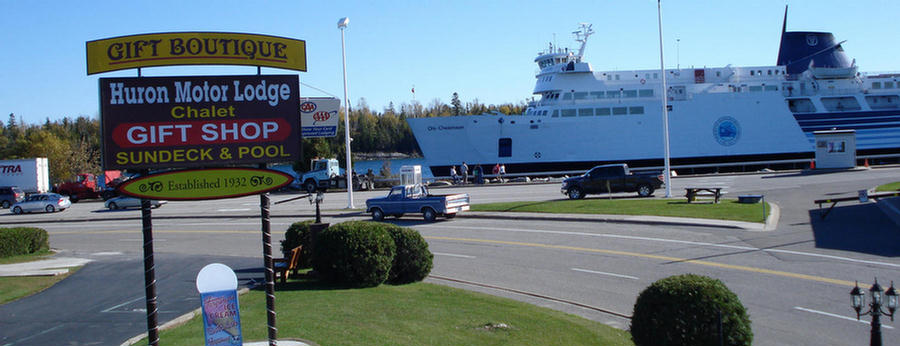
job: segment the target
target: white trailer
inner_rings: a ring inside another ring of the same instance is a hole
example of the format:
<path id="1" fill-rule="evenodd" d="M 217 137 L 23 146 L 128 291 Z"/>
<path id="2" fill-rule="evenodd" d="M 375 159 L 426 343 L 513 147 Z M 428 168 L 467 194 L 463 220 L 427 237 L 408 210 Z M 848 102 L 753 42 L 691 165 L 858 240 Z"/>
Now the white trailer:
<path id="1" fill-rule="evenodd" d="M 47 158 L 28 158 L 30 159 L 0 160 L 0 186 L 16 186 L 23 190 L 27 194 L 48 192 L 50 190 L 49 177 L 49 164 Z"/>

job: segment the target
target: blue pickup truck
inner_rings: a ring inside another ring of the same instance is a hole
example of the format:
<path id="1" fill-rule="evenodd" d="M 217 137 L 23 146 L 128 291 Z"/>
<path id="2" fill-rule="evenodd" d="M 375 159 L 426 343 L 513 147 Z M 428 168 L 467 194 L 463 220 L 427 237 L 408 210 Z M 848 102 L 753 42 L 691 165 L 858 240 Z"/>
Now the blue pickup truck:
<path id="1" fill-rule="evenodd" d="M 435 195 L 429 194 L 427 188 L 420 184 L 413 185 L 401 185 L 392 187 L 388 195 L 384 197 L 372 198 L 366 201 L 366 212 L 371 213 L 372 219 L 380 222 L 387 214 L 398 218 L 407 213 L 422 213 L 425 220 L 430 222 L 435 220 L 437 216 L 443 216 L 449 219 L 455 217 L 458 212 L 469 210 L 469 194 Z"/>

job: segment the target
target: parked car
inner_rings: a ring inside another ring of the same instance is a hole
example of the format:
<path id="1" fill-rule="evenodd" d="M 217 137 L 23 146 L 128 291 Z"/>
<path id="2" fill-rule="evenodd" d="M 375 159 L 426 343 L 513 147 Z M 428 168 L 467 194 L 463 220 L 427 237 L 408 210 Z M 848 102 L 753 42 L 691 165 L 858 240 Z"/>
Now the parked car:
<path id="1" fill-rule="evenodd" d="M 10 206 L 25 199 L 25 194 L 22 189 L 15 186 L 4 186 L 0 188 L 0 207 L 5 208 L 10 208 Z"/>
<path id="2" fill-rule="evenodd" d="M 661 173 L 638 173 L 630 171 L 627 164 L 612 164 L 594 167 L 583 175 L 566 179 L 562 182 L 561 192 L 571 199 L 580 199 L 589 194 L 611 193 L 618 192 L 637 192 L 640 197 L 647 197 L 652 195 L 654 191 L 663 185 L 664 177 Z"/>
<path id="3" fill-rule="evenodd" d="M 455 217 L 458 212 L 469 210 L 469 194 L 435 195 L 429 194 L 427 188 L 420 184 L 394 186 L 386 197 L 371 198 L 366 201 L 367 212 L 371 213 L 372 219 L 376 221 L 382 221 L 385 215 L 391 215 L 398 218 L 407 213 L 422 213 L 425 220 L 429 222 L 434 221 L 437 216 L 443 216 L 449 219 Z"/>
<path id="4" fill-rule="evenodd" d="M 51 212 L 62 211 L 70 207 L 71 203 L 68 197 L 53 193 L 42 193 L 28 196 L 22 201 L 12 205 L 11 209 L 14 214 L 20 214 L 28 212 Z"/>
<path id="5" fill-rule="evenodd" d="M 141 208 L 141 199 L 133 197 L 127 196 L 118 196 L 105 201 L 105 207 L 111 210 L 123 209 L 130 208 Z M 164 200 L 150 200 L 151 208 L 157 208 L 168 202 Z"/>

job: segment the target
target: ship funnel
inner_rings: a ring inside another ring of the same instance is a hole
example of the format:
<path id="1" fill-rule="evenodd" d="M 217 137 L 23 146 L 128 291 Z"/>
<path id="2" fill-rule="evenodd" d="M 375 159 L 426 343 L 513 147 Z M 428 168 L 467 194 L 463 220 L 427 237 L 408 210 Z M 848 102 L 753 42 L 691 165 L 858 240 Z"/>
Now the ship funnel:
<path id="1" fill-rule="evenodd" d="M 805 71 L 810 67 L 845 68 L 851 67 L 851 63 L 840 45 L 846 41 L 837 42 L 833 34 L 826 32 L 784 32 L 782 36 L 777 65 L 786 67 L 787 74 L 799 74 Z"/>

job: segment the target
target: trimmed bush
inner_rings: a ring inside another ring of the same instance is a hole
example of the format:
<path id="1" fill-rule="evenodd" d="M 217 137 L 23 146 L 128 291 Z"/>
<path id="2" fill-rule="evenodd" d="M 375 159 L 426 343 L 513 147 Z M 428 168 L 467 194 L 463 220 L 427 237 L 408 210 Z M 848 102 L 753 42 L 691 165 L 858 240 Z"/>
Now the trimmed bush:
<path id="1" fill-rule="evenodd" d="M 19 255 L 24 255 L 49 250 L 49 245 L 48 234 L 44 229 L 28 227 L 18 227 L 14 228 L 4 228 L 0 229 L 0 257 L 7 257 Z"/>
<path id="2" fill-rule="evenodd" d="M 305 247 L 301 250 L 300 268 L 309 268 L 311 265 L 311 248 L 308 243 L 310 240 L 310 225 L 314 223 L 314 220 L 308 220 L 294 223 L 285 231 L 285 239 L 281 241 L 281 249 L 284 258 L 290 258 L 292 248 L 302 245 Z"/>
<path id="3" fill-rule="evenodd" d="M 420 233 L 410 228 L 395 226 L 393 224 L 389 231 L 396 245 L 396 252 L 392 266 L 389 275 L 388 282 L 392 284 L 404 284 L 421 281 L 429 274 L 433 266 L 433 255 L 428 248 L 428 244 L 420 234 Z"/>
<path id="4" fill-rule="evenodd" d="M 364 221 L 349 221 L 331 226 L 319 235 L 313 256 L 313 268 L 325 281 L 359 287 L 372 287 L 380 285 L 387 279 L 395 254 L 395 244 L 387 229 L 387 224 Z"/>
<path id="5" fill-rule="evenodd" d="M 750 320 L 738 297 L 719 280 L 694 274 L 687 274 L 668 277 L 655 282 L 640 293 L 635 304 L 631 325 L 632 338 L 637 346 L 667 345 L 714 346 L 719 345 L 717 314 L 721 310 L 724 339 L 724 345 L 751 345 L 753 337 Z"/>

